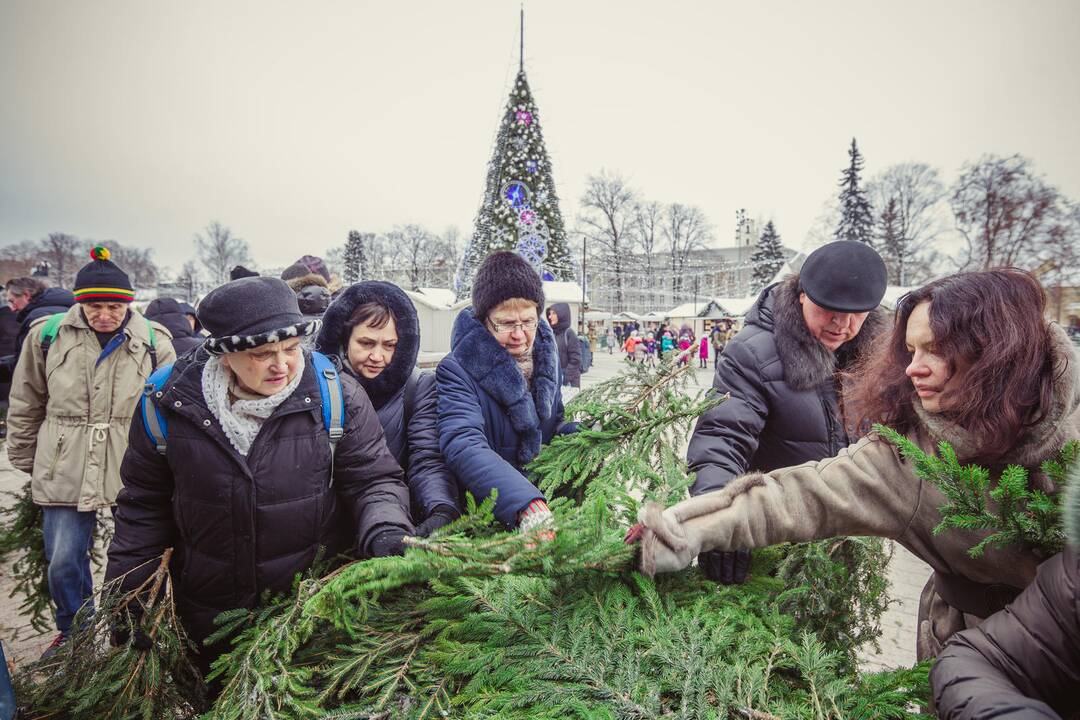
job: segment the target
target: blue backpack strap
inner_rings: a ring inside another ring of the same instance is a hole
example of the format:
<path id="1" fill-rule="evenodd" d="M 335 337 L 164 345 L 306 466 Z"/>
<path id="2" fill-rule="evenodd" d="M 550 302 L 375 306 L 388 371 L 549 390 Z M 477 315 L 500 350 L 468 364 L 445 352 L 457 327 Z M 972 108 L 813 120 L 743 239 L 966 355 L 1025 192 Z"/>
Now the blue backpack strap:
<path id="1" fill-rule="evenodd" d="M 323 424 L 329 435 L 331 455 L 331 473 L 330 484 L 333 485 L 333 461 L 337 443 L 344 434 L 344 421 L 345 411 L 343 390 L 337 368 L 327 356 L 314 350 L 311 354 L 322 401 L 322 414 Z"/>
<path id="2" fill-rule="evenodd" d="M 140 412 L 145 431 L 155 446 L 158 453 L 162 455 L 166 455 L 167 437 L 167 422 L 161 414 L 156 401 L 162 397 L 164 388 L 173 368 L 173 364 L 169 363 L 156 369 L 149 378 L 140 401 Z"/>

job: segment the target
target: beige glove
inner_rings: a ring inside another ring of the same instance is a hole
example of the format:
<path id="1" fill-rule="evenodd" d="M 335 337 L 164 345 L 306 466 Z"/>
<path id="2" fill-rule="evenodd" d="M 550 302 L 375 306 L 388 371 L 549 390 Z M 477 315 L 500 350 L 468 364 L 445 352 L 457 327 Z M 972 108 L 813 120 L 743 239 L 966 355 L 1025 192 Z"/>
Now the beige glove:
<path id="1" fill-rule="evenodd" d="M 628 543 L 641 542 L 640 571 L 650 577 L 658 573 L 678 571 L 687 567 L 701 551 L 715 549 L 736 549 L 727 547 L 731 539 L 731 525 L 737 519 L 725 511 L 738 495 L 764 483 L 764 477 L 757 472 L 738 479 L 722 490 L 686 499 L 666 509 L 651 501 L 639 510 L 638 523 L 631 528 L 624 539 Z"/>

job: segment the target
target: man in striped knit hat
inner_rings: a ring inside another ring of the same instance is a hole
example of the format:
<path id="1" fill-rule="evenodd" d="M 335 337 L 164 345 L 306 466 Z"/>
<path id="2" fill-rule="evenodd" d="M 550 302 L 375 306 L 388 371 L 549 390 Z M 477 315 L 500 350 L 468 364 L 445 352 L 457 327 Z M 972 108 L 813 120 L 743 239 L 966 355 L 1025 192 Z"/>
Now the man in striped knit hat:
<path id="1" fill-rule="evenodd" d="M 131 304 L 136 296 L 128 275 L 109 259 L 109 249 L 98 245 L 91 252 L 92 261 L 78 272 L 73 290 L 77 303 L 66 312 L 42 318 L 31 326 L 14 373 L 9 412 L 8 455 L 13 467 L 31 474 L 33 501 L 43 509 L 43 526 L 49 589 L 54 605 L 58 634 L 45 653 L 50 656 L 69 634 L 76 611 L 91 597 L 92 583 L 89 558 L 97 510 L 113 505 L 121 487 L 120 464 L 126 450 L 131 420 L 146 382 L 155 367 L 176 360 L 170 334 L 162 325 L 147 320 Z"/>

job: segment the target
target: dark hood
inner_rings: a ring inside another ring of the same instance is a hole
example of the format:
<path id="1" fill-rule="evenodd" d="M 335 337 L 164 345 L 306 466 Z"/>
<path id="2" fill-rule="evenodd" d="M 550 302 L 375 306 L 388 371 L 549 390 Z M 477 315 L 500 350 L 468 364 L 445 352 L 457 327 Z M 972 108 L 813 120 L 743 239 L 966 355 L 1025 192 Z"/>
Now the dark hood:
<path id="1" fill-rule="evenodd" d="M 568 303 L 556 303 L 549 306 L 548 310 L 553 310 L 557 313 L 559 320 L 552 328 L 555 334 L 559 334 L 570 328 L 571 319 L 571 311 Z M 548 314 L 545 311 L 545 320 Z"/>
<path id="2" fill-rule="evenodd" d="M 190 326 L 187 315 L 181 303 L 173 298 L 159 298 L 154 300 L 148 305 L 144 315 L 147 319 L 155 321 L 166 327 L 175 338 L 195 337 L 195 333 Z"/>
<path id="3" fill-rule="evenodd" d="M 203 329 L 197 315 L 197 311 L 194 306 L 186 302 L 180 301 L 178 302 L 184 313 L 194 318 L 195 322 L 195 330 L 196 334 L 201 333 Z"/>
<path id="4" fill-rule="evenodd" d="M 358 380 L 368 394 L 375 408 L 379 409 L 402 388 L 415 368 L 420 346 L 420 338 L 417 314 L 413 303 L 403 290 L 394 284 L 382 281 L 366 281 L 344 288 L 324 312 L 322 327 L 316 339 L 317 349 L 330 357 L 337 358 L 346 372 Z M 379 376 L 373 379 L 368 379 L 353 371 L 345 353 L 347 338 L 345 324 L 357 306 L 372 300 L 377 300 L 387 305 L 394 316 L 399 341 L 391 362 Z"/>
<path id="5" fill-rule="evenodd" d="M 73 293 L 66 289 L 55 287 L 49 287 L 31 300 L 17 315 L 17 319 L 21 323 L 34 312 L 43 308 L 52 308 L 51 312 L 58 312 L 73 306 L 75 302 Z M 37 316 L 41 316 L 40 312 Z"/>

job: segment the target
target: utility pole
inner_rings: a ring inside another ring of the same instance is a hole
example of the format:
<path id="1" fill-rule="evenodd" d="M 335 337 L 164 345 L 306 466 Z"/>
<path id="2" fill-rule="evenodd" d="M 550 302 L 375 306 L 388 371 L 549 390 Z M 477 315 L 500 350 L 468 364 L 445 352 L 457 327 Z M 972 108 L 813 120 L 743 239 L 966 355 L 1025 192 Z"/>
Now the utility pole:
<path id="1" fill-rule="evenodd" d="M 585 314 L 587 310 L 586 292 L 587 282 L 587 262 L 586 258 L 587 246 L 587 236 L 583 236 L 582 263 L 582 271 L 581 275 L 582 285 L 582 292 L 581 315 L 579 319 L 579 331 L 584 336 L 586 324 L 585 319 Z"/>

